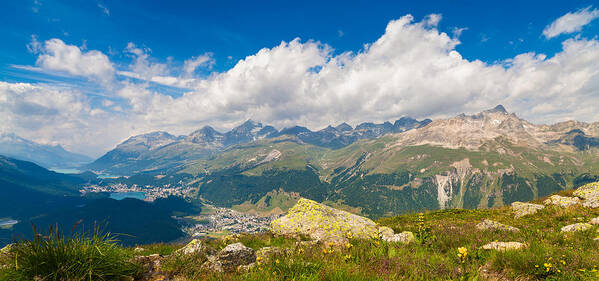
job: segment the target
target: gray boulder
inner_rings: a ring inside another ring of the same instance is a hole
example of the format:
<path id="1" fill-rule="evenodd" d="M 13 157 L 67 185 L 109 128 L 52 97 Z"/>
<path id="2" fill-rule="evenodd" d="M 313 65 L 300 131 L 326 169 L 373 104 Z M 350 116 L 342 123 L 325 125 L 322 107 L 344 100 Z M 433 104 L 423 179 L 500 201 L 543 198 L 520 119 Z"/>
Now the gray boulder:
<path id="1" fill-rule="evenodd" d="M 514 202 L 513 204 L 512 202 L 512 209 L 515 215 L 515 218 L 519 218 L 527 215 L 534 214 L 545 207 L 544 205 L 535 204 L 529 203 L 518 202 Z"/>
<path id="2" fill-rule="evenodd" d="M 256 261 L 256 255 L 254 250 L 245 246 L 241 243 L 236 243 L 227 246 L 214 256 L 209 256 L 207 261 L 201 266 L 206 270 L 217 272 L 234 272 L 243 266 L 250 265 Z"/>

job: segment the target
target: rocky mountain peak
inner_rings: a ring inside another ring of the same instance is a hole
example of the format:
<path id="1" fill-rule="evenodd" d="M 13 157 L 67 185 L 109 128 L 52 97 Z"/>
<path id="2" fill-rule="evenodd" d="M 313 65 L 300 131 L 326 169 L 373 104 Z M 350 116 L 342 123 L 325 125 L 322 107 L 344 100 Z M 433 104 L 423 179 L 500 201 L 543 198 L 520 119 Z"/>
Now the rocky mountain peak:
<path id="1" fill-rule="evenodd" d="M 350 125 L 345 122 L 342 123 L 335 127 L 335 129 L 339 130 L 340 131 L 350 131 L 354 129 L 350 126 Z"/>
<path id="2" fill-rule="evenodd" d="M 204 126 L 204 127 L 191 133 L 187 138 L 187 140 L 192 142 L 193 143 L 198 143 L 203 144 L 212 143 L 216 141 L 221 141 L 223 137 L 223 134 L 217 131 L 213 128 L 210 126 Z"/>
<path id="3" fill-rule="evenodd" d="M 492 109 L 491 109 L 487 111 L 494 112 L 508 113 L 504 106 L 500 104 L 498 105 Z"/>
<path id="4" fill-rule="evenodd" d="M 133 136 L 131 137 L 116 147 L 126 150 L 130 148 L 143 146 L 150 150 L 173 142 L 177 140 L 177 137 L 166 132 L 162 131 L 157 131 L 149 133 Z"/>
<path id="5" fill-rule="evenodd" d="M 236 127 L 231 130 L 233 132 L 249 132 L 257 128 L 261 128 L 263 127 L 262 123 L 256 122 L 250 119 L 249 119 L 237 127 Z"/>
<path id="6" fill-rule="evenodd" d="M 436 120 L 427 126 L 399 135 L 399 142 L 404 145 L 420 145 L 424 144 L 439 145 L 444 147 L 453 148 L 463 147 L 471 149 L 477 148 L 484 143 L 500 136 L 506 137 L 514 142 L 525 142 L 529 144 L 541 144 L 547 141 L 549 136 L 544 135 L 542 131 L 539 127 L 526 121 L 513 114 L 509 114 L 503 106 L 499 105 L 494 108 L 472 115 L 460 114 L 452 118 Z"/>

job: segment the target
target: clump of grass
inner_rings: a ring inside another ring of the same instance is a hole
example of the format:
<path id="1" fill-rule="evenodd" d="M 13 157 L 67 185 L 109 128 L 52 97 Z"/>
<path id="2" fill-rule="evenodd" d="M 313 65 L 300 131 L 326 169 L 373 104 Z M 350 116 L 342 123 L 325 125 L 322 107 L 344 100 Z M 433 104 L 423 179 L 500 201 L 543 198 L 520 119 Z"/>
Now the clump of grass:
<path id="1" fill-rule="evenodd" d="M 63 235 L 57 227 L 50 227 L 47 234 L 38 233 L 35 227 L 33 227 L 34 237 L 30 240 L 22 239 L 15 241 L 5 261 L 10 261 L 0 275 L 0 279 L 5 280 L 67 280 L 71 281 L 86 280 L 118 280 L 123 278 L 136 276 L 139 271 L 139 267 L 131 262 L 126 250 L 118 245 L 117 241 L 110 233 L 102 231 L 97 225 L 91 232 L 84 230 L 73 232 L 68 236 Z"/>

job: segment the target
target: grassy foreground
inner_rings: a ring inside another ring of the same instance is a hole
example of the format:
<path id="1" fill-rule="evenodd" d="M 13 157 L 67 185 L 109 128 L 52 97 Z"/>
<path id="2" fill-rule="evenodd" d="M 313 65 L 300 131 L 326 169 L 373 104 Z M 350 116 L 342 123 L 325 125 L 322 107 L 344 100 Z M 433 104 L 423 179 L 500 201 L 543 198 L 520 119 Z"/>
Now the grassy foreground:
<path id="1" fill-rule="evenodd" d="M 257 261 L 257 266 L 248 272 L 223 274 L 201 271 L 201 265 L 207 258 L 201 254 L 185 256 L 171 253 L 184 245 L 170 244 L 145 245 L 143 251 L 135 252 L 133 248 L 122 248 L 107 235 L 91 234 L 65 239 L 55 230 L 48 235 L 38 235 L 33 241 L 18 241 L 8 253 L 0 255 L 0 280 L 138 280 L 142 273 L 139 265 L 132 262 L 133 256 L 155 254 L 171 255 L 162 261 L 162 270 L 169 275 L 181 277 L 181 280 L 599 280 L 599 242 L 592 240 L 599 235 L 596 226 L 586 231 L 562 233 L 560 228 L 571 223 L 586 222 L 599 216 L 599 210 L 575 206 L 565 207 L 549 206 L 535 214 L 516 219 L 508 207 L 486 210 L 468 210 L 456 209 L 398 216 L 379 220 L 379 224 L 391 227 L 396 231 L 412 231 L 417 238 L 415 243 L 407 244 L 389 243 L 377 240 L 364 240 L 350 239 L 350 243 L 339 247 L 301 243 L 292 238 L 276 237 L 269 233 L 254 235 L 242 235 L 233 239 L 211 240 L 206 243 L 219 250 L 228 244 L 238 242 L 255 249 L 270 246 L 289 248 L 288 254 Z M 514 241 L 528 243 L 528 248 L 502 252 L 479 249 L 482 245 L 494 241 Z M 519 232 L 479 230 L 474 226 L 484 219 L 489 219 L 520 228 Z"/>

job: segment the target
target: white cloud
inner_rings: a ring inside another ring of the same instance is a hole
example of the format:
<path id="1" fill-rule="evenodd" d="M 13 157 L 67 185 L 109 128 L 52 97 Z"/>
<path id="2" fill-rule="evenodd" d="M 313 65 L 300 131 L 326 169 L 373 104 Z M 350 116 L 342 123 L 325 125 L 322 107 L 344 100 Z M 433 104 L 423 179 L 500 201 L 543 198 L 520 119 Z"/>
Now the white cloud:
<path id="1" fill-rule="evenodd" d="M 43 136 L 64 141 L 81 150 L 100 151 L 131 135 L 157 130 L 164 130 L 177 134 L 186 134 L 207 123 L 221 129 L 230 128 L 249 118 L 280 127 L 299 124 L 315 129 L 345 121 L 355 124 L 359 122 L 393 120 L 402 116 L 410 116 L 418 118 L 451 116 L 463 112 L 477 112 L 500 103 L 530 121 L 544 123 L 575 119 L 583 121 L 599 121 L 596 112 L 599 105 L 599 42 L 595 39 L 570 39 L 563 42 L 563 50 L 551 57 L 542 54 L 526 53 L 497 64 L 465 60 L 455 49 L 460 42 L 456 37 L 436 30 L 441 16 L 429 16 L 418 23 L 409 15 L 389 23 L 382 36 L 356 53 L 350 52 L 335 55 L 331 46 L 314 41 L 297 39 L 264 49 L 239 61 L 230 70 L 205 77 L 191 75 L 197 67 L 210 65 L 210 58 L 192 57 L 181 68 L 170 63 L 159 63 L 149 56 L 149 51 L 130 44 L 127 49 L 134 62 L 118 74 L 142 80 L 127 80 L 117 83 L 115 100 L 98 102 L 102 107 L 93 107 L 80 93 L 42 88 L 24 91 L 20 95 L 37 98 L 35 103 L 1 103 L 15 95 L 11 89 L 21 84 L 5 84 L 0 89 L 0 108 L 9 111 L 0 121 L 21 135 L 28 131 L 45 130 Z M 167 85 L 186 85 L 190 90 L 178 98 L 154 91 L 146 80 Z M 24 123 L 17 113 L 31 110 L 37 103 L 39 111 L 58 118 L 44 118 L 40 125 Z M 67 138 L 71 133 L 78 138 Z"/>
<path id="2" fill-rule="evenodd" d="M 104 5 L 100 3 L 97 4 L 97 5 L 105 15 L 109 16 L 110 14 L 110 10 Z"/>
<path id="3" fill-rule="evenodd" d="M 193 57 L 187 60 L 185 60 L 183 69 L 186 74 L 189 75 L 193 75 L 197 68 L 201 66 L 207 65 L 208 67 L 212 67 L 213 64 L 214 66 L 215 61 L 212 56 L 214 55 L 211 53 L 207 53 L 196 57 Z"/>
<path id="4" fill-rule="evenodd" d="M 140 78 L 149 81 L 155 76 L 167 76 L 169 73 L 169 69 L 167 64 L 159 63 L 150 61 L 150 55 L 151 51 L 148 47 L 143 49 L 138 47 L 134 44 L 130 42 L 127 46 L 125 50 L 133 59 L 133 63 L 129 67 L 130 71 Z"/>
<path id="5" fill-rule="evenodd" d="M 575 12 L 570 12 L 562 16 L 554 21 L 543 30 L 543 35 L 548 39 L 553 38 L 561 34 L 567 34 L 581 31 L 583 26 L 588 24 L 595 19 L 599 17 L 599 10 L 595 9 L 591 9 L 592 7 L 590 6 L 583 9 L 581 9 Z"/>
<path id="6" fill-rule="evenodd" d="M 123 134 L 128 134 L 128 129 L 120 128 L 123 124 L 122 120 L 98 108 L 93 108 L 85 95 L 75 90 L 68 90 L 42 85 L 34 85 L 27 83 L 12 83 L 0 82 L 0 131 L 13 132 L 24 137 L 43 143 L 59 143 L 77 151 L 97 155 L 101 150 L 113 144 L 121 139 Z"/>
<path id="7" fill-rule="evenodd" d="M 103 83 L 108 83 L 113 79 L 114 73 L 114 68 L 108 57 L 101 52 L 96 50 L 91 50 L 84 53 L 79 47 L 65 44 L 61 39 L 51 39 L 44 42 L 44 44 L 39 43 L 34 37 L 30 46 L 30 50 L 40 54 L 37 59 L 36 64 L 42 68 L 47 70 L 62 71 L 74 75 L 87 77 Z"/>

